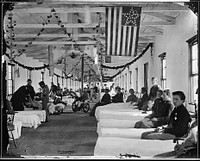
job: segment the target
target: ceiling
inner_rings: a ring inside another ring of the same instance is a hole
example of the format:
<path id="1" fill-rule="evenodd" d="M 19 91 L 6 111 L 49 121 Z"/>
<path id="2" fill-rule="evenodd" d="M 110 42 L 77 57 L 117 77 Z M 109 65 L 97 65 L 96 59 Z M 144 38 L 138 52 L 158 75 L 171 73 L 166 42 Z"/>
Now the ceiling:
<path id="1" fill-rule="evenodd" d="M 18 51 L 25 49 L 23 52 L 26 56 L 31 57 L 47 64 L 48 64 L 48 45 L 55 46 L 65 54 L 67 67 L 66 72 L 67 73 L 75 67 L 76 74 L 80 76 L 81 68 L 81 64 L 80 57 L 81 53 L 86 53 L 85 62 L 87 62 L 84 67 L 85 74 L 89 71 L 94 74 L 99 74 L 97 67 L 94 63 L 94 56 L 93 51 L 94 45 L 96 45 L 99 40 L 105 48 L 105 8 L 109 6 L 117 6 L 130 5 L 142 7 L 138 46 L 137 52 L 140 53 L 149 43 L 154 42 L 156 36 L 160 36 L 163 35 L 163 30 L 165 26 L 171 25 L 175 25 L 177 16 L 182 12 L 187 11 L 189 7 L 172 2 L 166 3 L 161 2 L 151 3 L 135 3 L 131 2 L 123 3 L 121 2 L 99 3 L 87 1 L 71 1 L 59 0 L 51 1 L 44 0 L 40 3 L 32 2 L 26 2 L 16 3 L 13 10 L 8 12 L 7 12 L 4 20 L 6 35 L 6 40 L 9 42 L 13 42 L 12 50 L 15 51 L 14 55 L 19 53 Z M 112 58 L 112 63 L 106 64 L 111 66 L 124 64 L 130 61 L 130 57 L 116 57 Z M 13 12 L 12 23 L 15 24 L 13 31 L 8 27 L 10 22 L 8 19 L 10 12 Z M 106 70 L 104 75 L 113 75 L 119 71 L 116 70 Z M 61 60 L 61 64 L 57 64 L 56 67 L 63 70 L 64 64 Z M 58 54 L 55 58 L 57 62 L 62 55 L 63 54 Z M 99 22 L 100 23 L 100 33 L 97 31 Z M 11 30 L 13 33 L 13 40 L 9 39 L 12 35 Z M 76 51 L 74 55 L 72 57 L 72 51 Z M 99 15 L 103 18 L 99 21 Z"/>

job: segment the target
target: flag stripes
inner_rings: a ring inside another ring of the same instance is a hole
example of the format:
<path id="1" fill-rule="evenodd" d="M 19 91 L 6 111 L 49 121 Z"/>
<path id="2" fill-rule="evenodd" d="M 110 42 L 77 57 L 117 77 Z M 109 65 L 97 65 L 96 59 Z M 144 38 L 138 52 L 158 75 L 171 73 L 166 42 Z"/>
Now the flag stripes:
<path id="1" fill-rule="evenodd" d="M 105 20 L 106 26 L 106 55 L 117 56 L 136 56 L 137 52 L 137 46 L 139 31 L 139 26 L 128 26 L 122 25 L 122 11 L 123 7 L 106 7 L 106 22 Z"/>

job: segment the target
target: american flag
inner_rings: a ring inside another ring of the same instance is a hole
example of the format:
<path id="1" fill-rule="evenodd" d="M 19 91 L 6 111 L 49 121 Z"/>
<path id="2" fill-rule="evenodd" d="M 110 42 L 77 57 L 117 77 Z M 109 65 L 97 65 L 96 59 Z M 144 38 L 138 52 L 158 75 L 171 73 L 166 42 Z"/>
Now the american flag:
<path id="1" fill-rule="evenodd" d="M 132 7 L 134 6 L 129 7 L 125 6 L 127 7 L 107 7 L 106 10 L 106 55 L 117 56 L 136 56 L 137 47 L 139 30 L 141 13 L 141 7 Z"/>

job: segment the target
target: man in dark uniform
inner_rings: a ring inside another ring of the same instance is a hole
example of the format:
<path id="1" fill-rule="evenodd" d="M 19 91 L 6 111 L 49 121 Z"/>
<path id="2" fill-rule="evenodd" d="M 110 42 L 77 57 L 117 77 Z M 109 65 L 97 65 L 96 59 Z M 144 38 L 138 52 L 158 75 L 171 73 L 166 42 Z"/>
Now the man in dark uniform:
<path id="1" fill-rule="evenodd" d="M 29 79 L 27 81 L 26 89 L 27 97 L 28 97 L 30 96 L 33 101 L 35 95 L 35 91 L 32 85 L 32 81 L 33 80 Z M 27 98 L 27 99 L 28 99 L 28 98 Z"/>
<path id="2" fill-rule="evenodd" d="M 144 111 L 151 110 L 152 107 L 157 96 L 157 91 L 162 88 L 157 84 L 158 80 L 156 77 L 152 77 L 152 83 L 153 85 L 150 90 L 148 101 L 143 105 L 142 110 Z"/>
<path id="3" fill-rule="evenodd" d="M 24 107 L 26 100 L 26 86 L 24 85 L 22 86 L 16 91 L 14 93 L 11 98 L 11 101 L 13 108 L 14 111 L 24 111 Z"/>
<path id="4" fill-rule="evenodd" d="M 49 109 L 47 105 L 49 101 L 49 92 L 50 94 L 49 87 L 43 82 L 45 81 L 40 81 L 39 84 L 42 89 L 41 97 L 42 99 L 42 110 L 45 110 L 46 112 L 46 122 L 50 121 L 48 120 L 49 118 Z"/>
<path id="5" fill-rule="evenodd" d="M 91 111 L 90 116 L 95 116 L 95 111 L 98 106 L 103 106 L 108 104 L 111 103 L 111 97 L 109 93 L 109 89 L 107 87 L 105 90 L 105 93 L 102 98 L 101 101 L 97 102 L 94 106 Z"/>
<path id="6" fill-rule="evenodd" d="M 136 95 L 135 96 L 135 91 L 132 89 L 130 89 L 129 92 L 130 94 L 127 99 L 126 102 L 131 102 L 131 105 L 133 102 L 137 102 L 138 99 Z"/>
<path id="7" fill-rule="evenodd" d="M 162 93 L 162 90 L 158 90 L 157 93 L 157 99 L 156 99 L 154 104 L 152 108 L 152 113 L 140 121 L 136 122 L 134 127 L 137 128 L 155 128 L 159 126 L 166 125 L 169 120 L 169 117 L 173 108 L 173 106 L 170 98 L 170 94 L 169 90 L 164 90 Z"/>
<path id="8" fill-rule="evenodd" d="M 115 88 L 116 95 L 112 97 L 112 102 L 114 103 L 118 103 L 123 102 L 123 93 L 121 92 L 121 88 L 118 86 L 116 87 Z"/>
<path id="9" fill-rule="evenodd" d="M 155 131 L 146 132 L 142 133 L 141 138 L 142 139 L 162 140 L 170 140 L 175 138 L 176 137 L 181 137 L 188 133 L 189 126 L 189 122 L 191 121 L 190 115 L 188 111 L 183 104 L 185 100 L 185 94 L 181 91 L 176 91 L 172 93 L 173 97 L 173 103 L 175 107 L 172 112 L 170 116 L 170 119 L 167 127 L 165 128 L 159 127 L 154 130 Z"/>
<path id="10" fill-rule="evenodd" d="M 150 100 L 153 101 L 156 99 L 157 93 L 158 90 L 161 89 L 159 85 L 157 83 L 158 79 L 156 77 L 152 77 L 152 83 L 153 85 L 150 90 L 149 97 Z"/>

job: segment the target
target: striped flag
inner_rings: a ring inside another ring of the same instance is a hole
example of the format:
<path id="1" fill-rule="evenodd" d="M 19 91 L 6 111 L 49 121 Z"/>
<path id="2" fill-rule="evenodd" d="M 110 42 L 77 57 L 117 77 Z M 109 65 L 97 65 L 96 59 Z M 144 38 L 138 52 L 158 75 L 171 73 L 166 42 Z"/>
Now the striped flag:
<path id="1" fill-rule="evenodd" d="M 105 20 L 106 26 L 106 55 L 117 56 L 136 56 L 136 55 L 138 40 L 141 12 L 141 7 L 132 7 L 134 6 L 129 7 L 125 6 L 127 7 L 107 7 L 106 10 L 106 22 Z"/>

